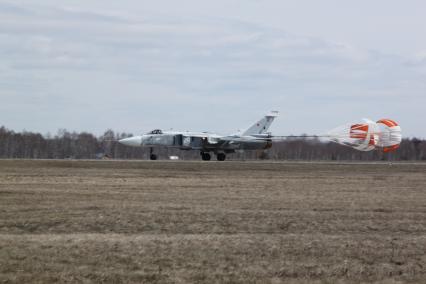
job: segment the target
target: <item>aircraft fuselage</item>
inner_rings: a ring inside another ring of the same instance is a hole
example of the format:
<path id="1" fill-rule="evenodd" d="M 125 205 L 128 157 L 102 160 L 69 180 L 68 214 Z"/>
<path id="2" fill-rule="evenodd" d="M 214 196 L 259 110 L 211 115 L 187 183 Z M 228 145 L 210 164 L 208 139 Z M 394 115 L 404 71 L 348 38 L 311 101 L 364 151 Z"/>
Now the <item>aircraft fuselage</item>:
<path id="1" fill-rule="evenodd" d="M 156 156 L 153 152 L 153 147 L 165 147 L 178 148 L 182 150 L 199 150 L 203 160 L 211 160 L 210 152 L 214 153 L 219 161 L 225 160 L 227 153 L 233 153 L 238 150 L 262 150 L 270 148 L 273 140 L 269 139 L 270 135 L 267 131 L 274 119 L 279 114 L 276 112 L 272 112 L 258 121 L 246 130 L 236 134 L 224 136 L 206 132 L 196 132 L 162 131 L 157 129 L 143 135 L 126 138 L 119 141 L 120 143 L 128 146 L 143 147 L 149 147 L 151 150 L 151 159 L 155 160 Z"/>

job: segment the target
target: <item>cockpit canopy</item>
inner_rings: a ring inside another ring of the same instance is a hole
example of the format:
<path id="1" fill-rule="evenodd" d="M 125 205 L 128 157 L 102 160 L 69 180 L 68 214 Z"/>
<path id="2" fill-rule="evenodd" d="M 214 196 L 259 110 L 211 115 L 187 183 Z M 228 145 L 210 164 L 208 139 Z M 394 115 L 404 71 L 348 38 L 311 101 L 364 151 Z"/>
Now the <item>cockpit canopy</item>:
<path id="1" fill-rule="evenodd" d="M 156 130 L 153 130 L 146 134 L 163 134 L 162 130 L 158 129 L 154 129 Z"/>

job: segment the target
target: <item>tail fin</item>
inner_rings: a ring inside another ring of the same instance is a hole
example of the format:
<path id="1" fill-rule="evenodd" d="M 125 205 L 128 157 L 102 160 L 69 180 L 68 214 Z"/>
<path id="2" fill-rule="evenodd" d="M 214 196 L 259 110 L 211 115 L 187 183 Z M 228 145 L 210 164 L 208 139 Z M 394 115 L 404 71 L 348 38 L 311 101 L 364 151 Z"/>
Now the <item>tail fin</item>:
<path id="1" fill-rule="evenodd" d="M 247 129 L 241 133 L 242 135 L 243 136 L 259 134 L 265 134 L 274 120 L 278 115 L 278 111 L 271 111 L 271 112 Z"/>

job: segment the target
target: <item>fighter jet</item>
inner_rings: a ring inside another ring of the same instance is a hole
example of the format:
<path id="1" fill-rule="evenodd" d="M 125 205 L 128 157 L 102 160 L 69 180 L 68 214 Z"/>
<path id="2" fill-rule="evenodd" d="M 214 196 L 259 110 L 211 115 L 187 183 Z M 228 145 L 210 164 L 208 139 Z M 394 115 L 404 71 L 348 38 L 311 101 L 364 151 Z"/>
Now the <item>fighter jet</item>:
<path id="1" fill-rule="evenodd" d="M 267 132 L 273 121 L 278 115 L 278 111 L 272 111 L 266 115 L 247 129 L 234 134 L 224 136 L 212 133 L 204 132 L 197 132 L 165 131 L 158 129 L 153 130 L 145 134 L 139 136 L 135 136 L 119 140 L 119 143 L 129 146 L 142 147 L 150 147 L 150 160 L 156 160 L 157 156 L 154 152 L 154 148 L 159 147 L 165 147 L 178 148 L 182 150 L 195 150 L 200 151 L 201 160 L 207 161 L 211 160 L 211 153 L 215 154 L 218 161 L 225 161 L 227 154 L 234 153 L 238 150 L 261 150 L 271 148 L 273 136 Z"/>

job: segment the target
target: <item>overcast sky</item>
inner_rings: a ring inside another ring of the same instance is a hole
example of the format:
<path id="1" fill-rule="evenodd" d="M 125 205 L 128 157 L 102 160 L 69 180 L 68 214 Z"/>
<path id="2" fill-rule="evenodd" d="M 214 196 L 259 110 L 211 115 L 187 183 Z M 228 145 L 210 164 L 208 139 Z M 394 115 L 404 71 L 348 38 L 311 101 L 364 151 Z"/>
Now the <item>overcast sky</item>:
<path id="1" fill-rule="evenodd" d="M 405 136 L 426 137 L 426 30 L 426 1 L 359 0 L 285 1 L 228 0 L 204 1 L 136 1 L 74 0 L 0 1 L 0 124 L 12 129 L 55 133 L 60 128 L 101 134 L 108 128 L 138 134 L 156 128 L 227 133 L 246 127 L 268 111 L 279 110 L 281 114 L 271 129 L 278 135 L 307 133 L 319 134 L 338 125 L 364 118 L 392 118 L 401 124 Z"/>

